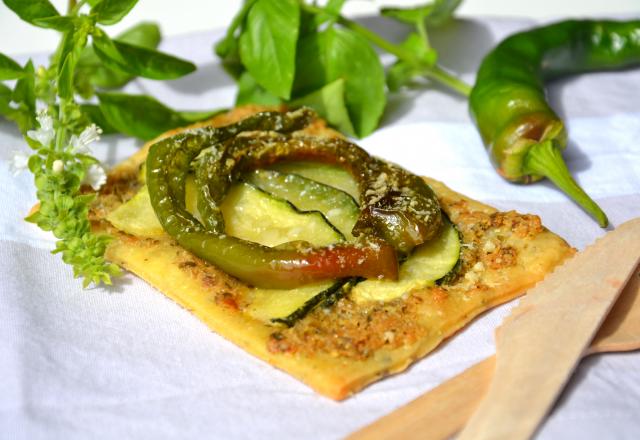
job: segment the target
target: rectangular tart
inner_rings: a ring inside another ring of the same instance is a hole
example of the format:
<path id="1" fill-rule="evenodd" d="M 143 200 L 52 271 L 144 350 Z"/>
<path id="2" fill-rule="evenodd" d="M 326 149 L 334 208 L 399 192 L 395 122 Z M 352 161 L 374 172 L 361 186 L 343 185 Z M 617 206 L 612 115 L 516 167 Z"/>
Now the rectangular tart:
<path id="1" fill-rule="evenodd" d="M 409 291 L 397 298 L 387 301 L 368 301 L 356 300 L 347 295 L 329 309 L 318 307 L 290 328 L 254 318 L 247 312 L 251 306 L 251 288 L 187 251 L 166 234 L 151 238 L 140 238 L 115 229 L 105 218 L 112 211 L 132 197 L 141 186 L 139 175 L 150 144 L 109 172 L 108 184 L 101 190 L 90 213 L 94 230 L 113 236 L 107 251 L 108 259 L 138 276 L 200 319 L 213 330 L 243 349 L 305 383 L 319 393 L 340 401 L 382 377 L 399 372 L 427 354 L 481 313 L 522 294 L 575 252 L 565 241 L 542 226 L 539 217 L 513 212 L 503 212 L 454 192 L 438 181 L 424 178 L 436 193 L 443 209 L 462 236 L 461 264 L 456 279 L 446 285 L 434 285 Z M 249 105 L 218 116 L 206 123 L 216 126 L 232 123 L 261 109 Z M 305 130 L 307 134 L 318 136 L 340 136 L 319 120 Z M 177 129 L 163 136 L 175 134 Z"/>

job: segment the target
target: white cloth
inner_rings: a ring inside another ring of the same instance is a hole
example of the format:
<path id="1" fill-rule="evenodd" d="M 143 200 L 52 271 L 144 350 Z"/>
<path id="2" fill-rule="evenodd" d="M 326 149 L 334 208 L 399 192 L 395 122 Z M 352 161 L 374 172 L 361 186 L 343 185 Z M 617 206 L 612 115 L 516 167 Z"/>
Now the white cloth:
<path id="1" fill-rule="evenodd" d="M 296 380 L 249 355 L 211 331 L 196 318 L 132 275 L 117 279 L 113 287 L 84 290 L 58 255 L 51 255 L 52 237 L 22 220 L 36 199 L 30 175 L 12 176 L 7 167 L 12 150 L 24 145 L 15 128 L 6 121 L 0 121 L 0 368 L 0 439 L 218 438 L 223 439 L 303 438 L 338 439 L 409 401 L 494 352 L 493 331 L 512 306 L 505 305 L 487 313 L 406 372 L 379 382 L 340 404 L 321 397 Z M 497 207 L 539 214 L 546 225 L 580 249 L 604 233 L 586 214 L 548 183 L 517 187 L 502 180 L 494 172 L 468 114 L 465 100 L 437 87 L 408 91 L 392 97 L 381 129 L 359 143 L 374 153 L 399 163 L 414 172 L 438 178 L 456 190 Z M 565 157 L 578 182 L 605 208 L 613 226 L 640 215 L 640 69 L 622 72 L 590 74 L 556 82 L 550 88 L 550 100 L 567 122 L 571 141 Z M 640 353 L 594 355 L 583 361 L 548 420 L 537 435 L 540 439 L 635 439 L 640 431 Z M 149 93 L 177 108 L 198 109 L 232 106 L 235 86 L 213 59 L 211 48 L 221 32 L 172 38 L 162 48 L 198 62 L 199 72 L 181 80 L 163 83 L 141 80 L 128 89 Z M 440 49 L 442 62 L 470 82 L 483 54 L 500 38 L 531 23 L 511 20 L 461 20 L 433 34 L 434 44 Z M 132 153 L 140 143 L 121 137 L 108 137 L 93 148 L 99 156 L 112 164 Z M 402 28 L 375 20 L 367 22 L 391 36 L 400 36 Z"/>

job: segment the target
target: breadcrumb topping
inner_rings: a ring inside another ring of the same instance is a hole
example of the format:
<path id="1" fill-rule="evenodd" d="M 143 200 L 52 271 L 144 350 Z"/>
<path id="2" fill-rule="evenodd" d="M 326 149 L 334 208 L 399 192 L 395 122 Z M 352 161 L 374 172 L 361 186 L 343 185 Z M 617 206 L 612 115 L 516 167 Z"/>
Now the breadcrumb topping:
<path id="1" fill-rule="evenodd" d="M 518 253 L 516 248 L 509 244 L 512 239 L 527 240 L 544 231 L 539 218 L 532 215 L 522 215 L 515 212 L 485 212 L 471 209 L 465 201 L 451 203 L 440 199 L 442 206 L 463 235 L 460 269 L 457 278 L 447 285 L 424 288 L 387 303 L 356 304 L 347 297 L 339 301 L 328 313 L 322 309 L 316 310 L 291 328 L 275 331 L 269 340 L 268 349 L 274 353 L 299 353 L 311 356 L 319 351 L 334 356 L 364 360 L 380 349 L 395 349 L 414 344 L 429 333 L 430 329 L 424 317 L 428 305 L 430 310 L 445 306 L 450 301 L 481 295 L 490 288 L 484 281 L 488 272 L 515 266 L 518 262 Z"/>

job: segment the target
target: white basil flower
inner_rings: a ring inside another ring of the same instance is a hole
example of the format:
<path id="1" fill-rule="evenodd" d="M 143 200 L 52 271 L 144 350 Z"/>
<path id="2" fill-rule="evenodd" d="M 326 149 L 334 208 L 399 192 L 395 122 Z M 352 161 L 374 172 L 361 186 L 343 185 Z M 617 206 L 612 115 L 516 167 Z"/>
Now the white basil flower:
<path id="1" fill-rule="evenodd" d="M 51 116 L 44 110 L 39 110 L 36 118 L 40 126 L 40 128 L 36 130 L 31 130 L 27 131 L 27 136 L 41 144 L 43 146 L 49 146 L 55 137 L 55 133 L 53 127 L 53 120 Z"/>
<path id="2" fill-rule="evenodd" d="M 29 155 L 22 151 L 14 151 L 12 157 L 10 164 L 10 169 L 13 175 L 16 176 L 22 171 L 28 168 Z"/>
<path id="3" fill-rule="evenodd" d="M 94 124 L 92 124 L 83 130 L 79 136 L 73 135 L 70 140 L 70 145 L 72 153 L 91 153 L 91 150 L 87 147 L 92 143 L 99 140 L 102 133 L 102 129 Z"/>
<path id="4" fill-rule="evenodd" d="M 104 168 L 96 164 L 92 164 L 88 169 L 85 175 L 83 182 L 84 184 L 88 184 L 96 191 L 100 189 L 107 181 L 107 177 Z"/>

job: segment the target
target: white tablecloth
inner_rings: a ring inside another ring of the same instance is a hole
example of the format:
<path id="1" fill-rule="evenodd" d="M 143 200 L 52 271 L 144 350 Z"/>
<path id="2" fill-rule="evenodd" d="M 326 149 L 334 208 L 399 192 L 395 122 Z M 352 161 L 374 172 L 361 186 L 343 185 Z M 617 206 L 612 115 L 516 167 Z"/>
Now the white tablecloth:
<path id="1" fill-rule="evenodd" d="M 25 148 L 15 128 L 6 121 L 0 121 L 0 416 L 0 439 L 222 438 L 226 439 L 301 438 L 336 439 L 384 415 L 494 352 L 493 331 L 511 307 L 507 304 L 486 314 L 405 373 L 378 382 L 345 402 L 337 403 L 317 395 L 301 383 L 249 355 L 211 331 L 197 319 L 131 274 L 116 280 L 113 287 L 84 290 L 60 258 L 50 254 L 53 238 L 21 220 L 36 200 L 30 174 L 13 177 L 7 167 L 13 149 Z M 580 249 L 605 232 L 548 182 L 525 187 L 507 184 L 493 170 L 468 115 L 465 99 L 437 88 L 408 91 L 392 97 L 381 129 L 359 143 L 370 151 L 401 164 L 414 172 L 438 178 L 456 190 L 497 207 L 539 214 L 545 225 Z M 640 70 L 586 75 L 556 82 L 550 89 L 550 100 L 567 122 L 571 142 L 565 157 L 577 180 L 607 212 L 613 226 L 640 214 Z M 537 435 L 542 439 L 638 438 L 640 431 L 640 353 L 594 355 L 583 361 L 555 409 Z M 212 108 L 232 105 L 235 87 L 212 57 L 211 45 L 221 34 L 215 32 L 174 38 L 164 43 L 163 49 L 194 60 L 201 67 L 194 75 L 168 84 L 142 80 L 128 89 L 150 93 L 177 108 Z M 500 38 L 531 23 L 507 20 L 458 21 L 432 36 L 443 63 L 470 82 L 483 54 Z M 112 164 L 132 153 L 140 143 L 121 137 L 107 137 L 94 148 L 98 156 Z M 402 28 L 371 20 L 367 23 L 392 36 L 399 36 Z"/>

